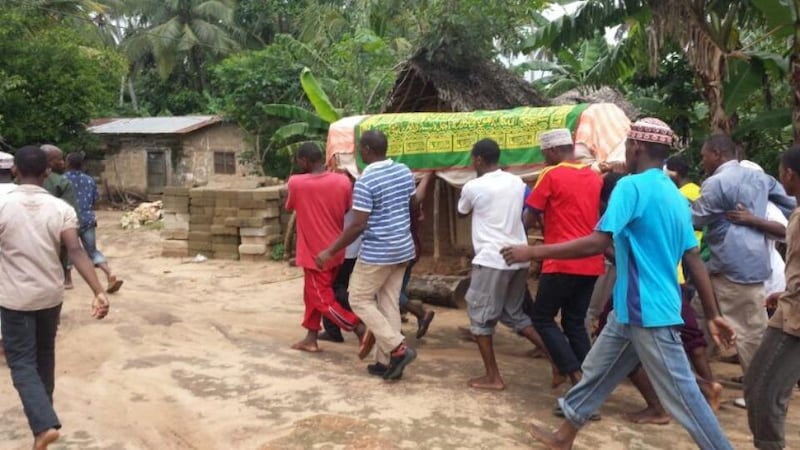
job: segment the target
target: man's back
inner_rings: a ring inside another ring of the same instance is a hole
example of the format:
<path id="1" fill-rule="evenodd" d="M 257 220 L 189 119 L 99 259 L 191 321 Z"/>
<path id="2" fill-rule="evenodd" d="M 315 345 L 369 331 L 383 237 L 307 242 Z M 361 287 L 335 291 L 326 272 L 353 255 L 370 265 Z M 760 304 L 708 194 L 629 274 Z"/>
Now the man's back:
<path id="1" fill-rule="evenodd" d="M 367 227 L 364 232 L 360 257 L 361 261 L 370 264 L 398 264 L 412 260 L 416 256 L 410 229 L 410 201 L 416 190 L 413 174 L 405 165 L 388 160 L 382 160 L 369 165 L 355 184 L 353 194 L 353 210 L 369 213 Z"/>
<path id="2" fill-rule="evenodd" d="M 527 206 L 544 214 L 544 243 L 549 244 L 565 242 L 587 236 L 592 233 L 599 219 L 600 194 L 603 184 L 602 178 L 587 165 L 566 162 L 547 168 L 541 173 L 533 190 L 527 201 Z M 572 260 L 544 260 L 542 269 L 542 273 L 561 273 L 583 275 L 601 275 L 604 271 L 603 255 L 598 255 L 587 258 Z"/>
<path id="3" fill-rule="evenodd" d="M 63 273 L 59 258 L 59 251 L 61 244 L 61 233 L 68 229 L 79 228 L 74 209 L 63 201 L 54 197 L 42 188 L 31 185 L 23 185 L 4 196 L 0 197 L 0 306 L 10 309 L 22 311 L 46 309 L 60 304 L 63 298 Z"/>
<path id="4" fill-rule="evenodd" d="M 525 263 L 507 266 L 500 253 L 500 249 L 506 246 L 527 243 L 527 238 L 521 219 L 523 204 L 518 200 L 524 196 L 525 184 L 519 177 L 498 169 L 480 176 L 464 185 L 458 207 L 459 212 L 463 214 L 472 213 L 472 237 L 475 254 L 473 264 L 502 270 L 528 267 Z"/>
<path id="5" fill-rule="evenodd" d="M 81 171 L 71 170 L 64 173 L 64 178 L 71 183 L 75 193 L 79 220 L 82 227 L 93 226 L 96 221 L 96 216 L 94 210 L 94 206 L 98 199 L 98 194 L 95 180 L 90 176 Z"/>
<path id="6" fill-rule="evenodd" d="M 77 210 L 77 201 L 74 188 L 70 182 L 63 175 L 53 172 L 51 172 L 44 181 L 43 188 L 49 192 L 52 195 L 63 200 Z"/>
<path id="7" fill-rule="evenodd" d="M 351 185 L 349 179 L 344 175 L 332 172 L 326 172 L 318 174 L 305 174 L 291 176 L 288 182 L 289 196 L 287 200 L 287 208 L 295 210 L 297 215 L 297 255 L 296 262 L 298 266 L 312 269 L 316 268 L 314 257 L 336 240 L 343 228 L 345 214 L 350 207 L 351 199 Z M 341 264 L 343 257 L 343 251 L 332 259 L 331 265 L 335 266 Z"/>
<path id="8" fill-rule="evenodd" d="M 723 274 L 732 281 L 740 283 L 757 283 L 765 281 L 770 276 L 769 249 L 766 234 L 748 226 L 733 224 L 727 219 L 726 212 L 737 209 L 739 204 L 758 217 L 765 218 L 767 206 L 770 198 L 787 213 L 795 206 L 794 200 L 785 195 L 785 191 L 774 178 L 754 170 L 744 168 L 736 161 L 729 161 L 718 168 L 716 172 L 703 183 L 700 197 L 692 205 L 693 224 L 698 227 L 706 226 L 704 238 L 712 253 L 708 270 L 712 273 Z"/>
<path id="9" fill-rule="evenodd" d="M 640 174 L 624 177 L 618 182 L 609 202 L 608 209 L 598 225 L 598 230 L 614 234 L 618 278 L 614 291 L 614 308 L 621 323 L 650 327 L 668 326 L 682 324 L 680 292 L 676 275 L 676 266 L 686 251 L 697 246 L 686 201 L 675 185 L 660 169 L 650 169 Z"/>

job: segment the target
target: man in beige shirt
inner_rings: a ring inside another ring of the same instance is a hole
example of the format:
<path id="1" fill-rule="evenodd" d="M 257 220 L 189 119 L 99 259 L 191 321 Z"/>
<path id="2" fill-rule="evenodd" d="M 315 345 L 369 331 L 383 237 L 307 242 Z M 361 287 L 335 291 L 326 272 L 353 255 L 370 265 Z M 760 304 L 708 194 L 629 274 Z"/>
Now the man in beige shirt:
<path id="1" fill-rule="evenodd" d="M 78 223 L 75 210 L 64 201 L 50 195 L 42 186 L 48 172 L 48 162 L 44 151 L 34 146 L 27 146 L 17 150 L 14 161 L 19 177 L 19 186 L 0 199 L 0 318 L 7 362 L 31 429 L 35 438 L 33 450 L 42 450 L 59 437 L 60 424 L 53 407 L 55 340 L 64 293 L 62 268 L 59 259 L 59 252 L 63 242 L 76 268 L 95 294 L 92 306 L 92 316 L 100 320 L 108 314 L 109 304 L 89 258 L 81 246 L 78 234 Z"/>
<path id="2" fill-rule="evenodd" d="M 749 425 L 754 437 L 754 446 L 759 449 L 781 449 L 786 446 L 784 428 L 786 414 L 793 389 L 800 377 L 800 207 L 792 213 L 786 231 L 787 248 L 785 273 L 786 285 L 785 291 L 772 294 L 766 300 L 767 309 L 774 311 L 760 345 L 744 378 L 744 385 Z M 782 155 L 779 172 L 781 182 L 788 194 L 800 199 L 800 145 L 795 145 Z"/>

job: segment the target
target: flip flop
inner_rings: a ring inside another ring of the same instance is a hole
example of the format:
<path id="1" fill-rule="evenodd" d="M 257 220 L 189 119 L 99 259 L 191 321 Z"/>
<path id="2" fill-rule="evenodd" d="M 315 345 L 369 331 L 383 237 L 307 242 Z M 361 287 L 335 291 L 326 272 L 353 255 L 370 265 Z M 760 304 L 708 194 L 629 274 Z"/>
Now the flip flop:
<path id="1" fill-rule="evenodd" d="M 375 337 L 371 331 L 367 330 L 364 336 L 359 345 L 358 357 L 362 360 L 368 356 L 375 344 Z"/>
<path id="2" fill-rule="evenodd" d="M 118 292 L 122 286 L 124 282 L 124 281 L 115 277 L 112 277 L 109 281 L 109 285 L 106 292 L 109 294 L 112 294 Z"/>
<path id="3" fill-rule="evenodd" d="M 435 311 L 428 311 L 420 322 L 416 336 L 417 339 L 424 337 L 428 330 L 431 323 L 435 316 Z"/>

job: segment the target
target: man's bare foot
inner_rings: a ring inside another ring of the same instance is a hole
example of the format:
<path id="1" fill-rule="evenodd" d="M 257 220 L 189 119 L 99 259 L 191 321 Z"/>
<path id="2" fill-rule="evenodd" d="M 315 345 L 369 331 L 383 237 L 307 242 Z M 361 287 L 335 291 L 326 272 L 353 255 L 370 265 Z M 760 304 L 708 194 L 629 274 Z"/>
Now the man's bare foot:
<path id="1" fill-rule="evenodd" d="M 663 412 L 650 407 L 648 407 L 640 411 L 633 413 L 626 414 L 626 419 L 631 422 L 637 424 L 644 424 L 665 425 L 669 424 L 671 420 L 670 417 Z"/>
<path id="2" fill-rule="evenodd" d="M 554 433 L 548 429 L 539 426 L 531 423 L 529 430 L 530 435 L 535 439 L 541 443 L 547 448 L 551 450 L 568 450 L 572 448 L 572 441 L 563 440 L 557 433 Z"/>
<path id="3" fill-rule="evenodd" d="M 54 442 L 58 439 L 60 435 L 57 429 L 49 429 L 36 435 L 33 448 L 35 450 L 46 450 L 50 444 Z"/>
<path id="4" fill-rule="evenodd" d="M 709 383 L 707 382 L 699 382 L 699 386 L 703 395 L 706 399 L 710 406 L 713 411 L 718 411 L 721 405 L 721 396 L 723 388 L 722 385 L 716 382 Z"/>
<path id="5" fill-rule="evenodd" d="M 74 286 L 72 282 L 65 282 L 64 287 L 65 290 L 70 290 L 74 289 Z"/>
<path id="6" fill-rule="evenodd" d="M 556 367 L 552 367 L 552 373 L 551 388 L 556 389 L 568 380 L 568 378 L 560 373 Z"/>
<path id="7" fill-rule="evenodd" d="M 482 376 L 484 377 L 474 378 L 469 380 L 467 384 L 471 387 L 477 389 L 500 391 L 505 390 L 505 385 L 502 379 L 498 378 L 496 379 L 490 378 L 487 376 Z"/>
<path id="8" fill-rule="evenodd" d="M 317 343 L 314 343 L 303 340 L 292 345 L 291 348 L 296 350 L 308 352 L 313 353 L 317 353 L 322 352 Z"/>

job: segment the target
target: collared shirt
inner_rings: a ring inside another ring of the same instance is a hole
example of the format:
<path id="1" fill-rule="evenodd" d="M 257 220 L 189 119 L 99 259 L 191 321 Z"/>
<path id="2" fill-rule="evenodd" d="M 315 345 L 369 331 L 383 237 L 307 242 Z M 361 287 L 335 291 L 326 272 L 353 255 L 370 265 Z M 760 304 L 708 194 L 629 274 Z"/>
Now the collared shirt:
<path id="1" fill-rule="evenodd" d="M 787 244 L 785 276 L 786 280 L 786 289 L 779 298 L 777 309 L 768 323 L 770 327 L 780 329 L 785 333 L 795 336 L 800 337 L 800 209 L 796 209 L 791 215 L 786 232 L 786 240 Z"/>
<path id="2" fill-rule="evenodd" d="M 588 166 L 573 162 L 564 162 L 546 168 L 539 174 L 534 188 L 526 203 L 528 207 L 543 214 L 544 224 L 544 244 L 553 244 L 567 242 L 590 235 L 598 223 L 600 206 L 600 194 L 603 184 L 602 178 Z M 542 265 L 542 273 L 557 273 L 592 276 L 598 276 L 604 273 L 605 268 L 603 255 L 595 255 L 586 258 L 565 260 L 545 259 Z"/>
<path id="3" fill-rule="evenodd" d="M 513 270 L 529 267 L 529 262 L 507 265 L 500 252 L 502 248 L 511 245 L 527 244 L 527 237 L 521 218 L 523 204 L 519 200 L 524 194 L 526 184 L 517 176 L 498 169 L 468 182 L 463 186 L 458 204 L 458 211 L 462 214 L 472 213 L 472 239 L 475 255 L 472 264 L 500 270 Z"/>
<path id="4" fill-rule="evenodd" d="M 59 258 L 61 243 L 61 233 L 67 230 L 79 228 L 75 210 L 62 200 L 55 198 L 42 188 L 32 185 L 22 185 L 0 198 L 0 306 L 11 310 L 24 311 L 42 310 L 56 306 L 63 301 L 63 271 Z"/>
<path id="5" fill-rule="evenodd" d="M 720 274 L 734 282 L 744 284 L 762 283 L 769 278 L 771 272 L 768 240 L 764 233 L 753 228 L 731 223 L 726 216 L 727 211 L 734 210 L 740 204 L 760 218 L 766 218 L 767 202 L 772 201 L 787 217 L 796 206 L 795 199 L 787 195 L 781 185 L 773 178 L 765 174 L 741 166 L 737 160 L 724 163 L 702 184 L 701 197 L 692 204 L 693 223 L 696 228 L 706 227 L 704 238 L 711 252 L 708 269 L 712 274 Z"/>
<path id="6" fill-rule="evenodd" d="M 370 214 L 364 232 L 359 260 L 364 263 L 378 265 L 388 265 L 408 262 L 415 258 L 414 244 L 411 233 L 410 214 L 410 200 L 415 193 L 416 187 L 412 172 L 403 164 L 388 159 L 373 163 L 367 166 L 353 187 L 353 209 Z"/>
<path id="7" fill-rule="evenodd" d="M 613 235 L 616 254 L 617 278 L 613 295 L 614 309 L 620 323 L 646 327 L 673 326 L 683 324 L 681 316 L 681 296 L 676 273 L 676 268 L 684 253 L 697 245 L 686 200 L 671 180 L 659 169 L 651 169 L 639 174 L 630 175 L 620 179 L 611 195 L 608 206 L 596 229 Z"/>
<path id="8" fill-rule="evenodd" d="M 317 270 L 314 258 L 333 243 L 342 232 L 346 213 L 351 206 L 352 196 L 352 188 L 349 179 L 343 174 L 331 172 L 292 175 L 287 182 L 288 195 L 285 208 L 296 211 L 297 236 L 296 245 L 296 265 L 308 269 Z M 332 269 L 342 264 L 345 255 L 345 251 L 340 251 L 329 260 L 325 268 Z"/>
<path id="9" fill-rule="evenodd" d="M 96 183 L 92 177 L 80 171 L 67 171 L 64 176 L 72 185 L 74 189 L 77 203 L 77 211 L 81 228 L 91 227 L 96 225 L 96 216 L 94 210 L 94 206 L 99 199 Z"/>
<path id="10" fill-rule="evenodd" d="M 63 200 L 71 206 L 77 211 L 77 200 L 74 188 L 70 182 L 64 176 L 54 172 L 51 172 L 45 180 L 42 187 L 52 195 Z"/>

